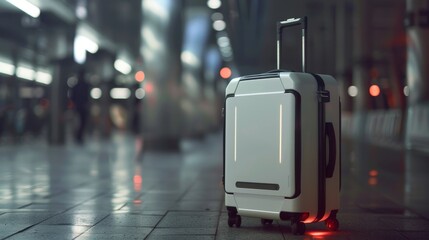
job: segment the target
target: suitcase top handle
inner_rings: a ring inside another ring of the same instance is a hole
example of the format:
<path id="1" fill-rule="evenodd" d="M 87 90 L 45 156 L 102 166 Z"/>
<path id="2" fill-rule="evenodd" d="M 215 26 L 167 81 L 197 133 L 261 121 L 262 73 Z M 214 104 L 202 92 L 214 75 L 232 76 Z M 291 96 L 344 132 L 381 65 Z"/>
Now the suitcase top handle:
<path id="1" fill-rule="evenodd" d="M 307 31 L 307 18 L 305 15 L 304 17 L 298 18 L 292 18 L 288 19 L 285 21 L 281 21 L 277 23 L 277 69 L 280 69 L 281 55 L 282 32 L 285 27 L 290 27 L 298 25 L 302 25 L 302 31 L 301 29 L 302 35 L 302 71 L 306 73 L 306 47 L 307 43 L 306 39 Z"/>

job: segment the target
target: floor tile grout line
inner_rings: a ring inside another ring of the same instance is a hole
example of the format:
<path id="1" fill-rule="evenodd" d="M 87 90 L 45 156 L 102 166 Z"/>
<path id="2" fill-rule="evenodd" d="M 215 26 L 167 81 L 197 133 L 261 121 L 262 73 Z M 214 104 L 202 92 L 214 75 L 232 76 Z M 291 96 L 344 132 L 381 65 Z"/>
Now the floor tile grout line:
<path id="1" fill-rule="evenodd" d="M 166 216 L 169 212 L 169 210 L 167 210 L 163 216 L 162 214 L 162 216 L 159 220 L 147 235 L 144 239 L 144 240 L 149 238 L 150 236 L 160 223 Z"/>
<path id="2" fill-rule="evenodd" d="M 76 239 L 84 234 L 94 227 L 102 221 L 106 219 L 107 218 L 113 214 L 111 213 L 108 214 L 93 225 L 80 234 L 74 238 L 72 239 Z"/>
<path id="3" fill-rule="evenodd" d="M 221 200 L 220 202 L 220 206 L 218 212 L 219 213 L 217 223 L 215 234 L 215 240 L 218 234 L 218 231 L 221 219 L 223 207 L 224 207 L 224 200 Z"/>
<path id="4" fill-rule="evenodd" d="M 25 231 L 41 223 L 58 215 L 62 213 L 62 212 L 58 213 L 53 215 L 54 216 L 47 217 L 47 218 L 40 221 L 23 229 L 8 236 L 2 239 L 2 240 L 5 239 L 9 238 Z"/>
<path id="5" fill-rule="evenodd" d="M 42 221 L 33 225 L 31 225 L 21 230 L 10 235 L 3 238 L 1 239 L 4 240 L 14 236 L 27 230 L 40 223 L 44 221 L 43 219 Z"/>
<path id="6" fill-rule="evenodd" d="M 61 214 L 65 213 L 70 210 L 82 204 L 87 201 L 95 198 L 103 194 L 99 194 L 95 196 L 94 197 L 82 202 L 72 206 L 68 208 L 63 211 L 57 213 L 42 220 L 41 221 L 29 226 L 29 227 L 23 229 L 8 236 L 7 236 L 1 240 L 4 240 L 8 238 L 12 237 L 29 229 L 35 226 L 40 224 L 41 223 L 53 218 Z"/>

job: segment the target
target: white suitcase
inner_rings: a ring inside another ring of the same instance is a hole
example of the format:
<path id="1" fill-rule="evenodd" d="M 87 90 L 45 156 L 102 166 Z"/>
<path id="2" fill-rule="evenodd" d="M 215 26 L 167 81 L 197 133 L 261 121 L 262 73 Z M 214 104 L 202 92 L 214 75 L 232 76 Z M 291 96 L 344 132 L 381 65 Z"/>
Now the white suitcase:
<path id="1" fill-rule="evenodd" d="M 225 203 L 228 213 L 228 226 L 241 226 L 241 215 L 261 218 L 262 224 L 270 224 L 274 220 L 291 220 L 292 233 L 302 235 L 305 231 L 305 223 L 324 221 L 330 230 L 336 230 L 339 225 L 336 215 L 339 208 L 340 175 L 340 105 L 337 80 L 330 76 L 305 73 L 306 17 L 284 21 L 278 24 L 278 69 L 280 65 L 281 31 L 285 27 L 301 24 L 303 36 L 303 72 L 278 71 L 235 78 L 227 85 L 224 112 L 224 173 Z"/>

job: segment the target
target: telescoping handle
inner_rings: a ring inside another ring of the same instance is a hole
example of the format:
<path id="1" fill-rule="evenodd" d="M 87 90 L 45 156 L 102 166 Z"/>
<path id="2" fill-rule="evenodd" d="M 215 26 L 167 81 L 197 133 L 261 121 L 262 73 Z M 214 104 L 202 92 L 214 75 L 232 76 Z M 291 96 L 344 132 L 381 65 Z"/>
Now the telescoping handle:
<path id="1" fill-rule="evenodd" d="M 305 15 L 304 17 L 298 18 L 292 18 L 288 19 L 285 21 L 278 22 L 277 27 L 277 69 L 280 69 L 281 52 L 282 38 L 282 32 L 285 27 L 289 27 L 299 25 L 303 26 L 302 27 L 301 33 L 302 31 L 302 71 L 306 73 L 306 49 L 307 41 L 306 43 L 307 27 L 307 18 Z"/>

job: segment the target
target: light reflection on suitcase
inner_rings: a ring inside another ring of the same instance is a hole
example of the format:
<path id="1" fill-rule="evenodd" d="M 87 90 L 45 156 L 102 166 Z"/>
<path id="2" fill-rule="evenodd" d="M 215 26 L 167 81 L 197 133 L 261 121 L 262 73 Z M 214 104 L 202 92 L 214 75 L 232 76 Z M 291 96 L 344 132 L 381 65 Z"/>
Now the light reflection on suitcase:
<path id="1" fill-rule="evenodd" d="M 278 24 L 277 62 L 280 68 L 281 31 L 285 27 L 301 24 L 303 36 L 303 72 L 278 71 L 235 78 L 227 85 L 224 113 L 225 120 L 224 133 L 224 172 L 225 204 L 228 211 L 228 226 L 241 226 L 241 215 L 261 218 L 262 224 L 271 224 L 273 220 L 291 220 L 292 233 L 302 235 L 305 231 L 305 223 L 325 221 L 329 230 L 337 230 L 339 225 L 336 215 L 339 208 L 340 176 L 340 105 L 337 80 L 330 76 L 305 73 L 306 17 L 284 21 Z"/>

